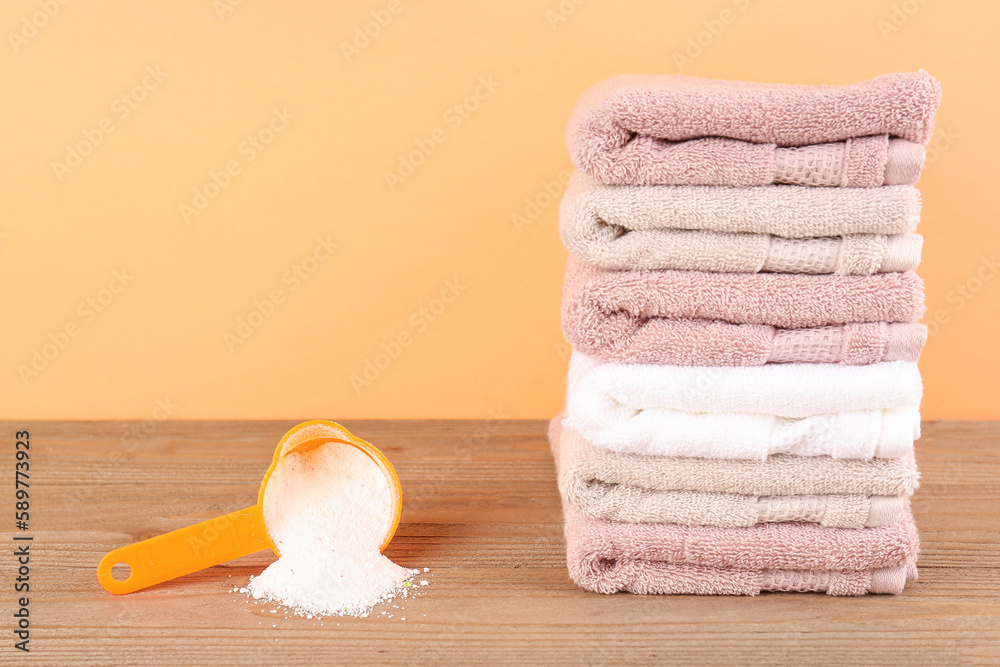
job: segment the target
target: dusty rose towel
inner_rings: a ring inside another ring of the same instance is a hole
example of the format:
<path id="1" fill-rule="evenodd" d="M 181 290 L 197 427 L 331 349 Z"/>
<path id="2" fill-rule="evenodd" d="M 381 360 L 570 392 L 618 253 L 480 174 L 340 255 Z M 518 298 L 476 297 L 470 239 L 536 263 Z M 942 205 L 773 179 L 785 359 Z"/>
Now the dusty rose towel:
<path id="1" fill-rule="evenodd" d="M 831 595 L 862 595 L 868 593 L 900 594 L 908 580 L 916 579 L 917 533 L 908 504 L 900 522 L 891 526 L 859 529 L 831 528 L 809 523 L 773 523 L 737 528 L 667 524 L 619 523 L 585 518 L 570 507 L 564 507 L 568 570 L 572 579 L 583 588 L 600 593 L 629 592 L 643 594 L 730 594 L 755 595 L 763 591 L 824 591 Z"/>
<path id="2" fill-rule="evenodd" d="M 858 187 L 868 187 L 916 182 L 923 164 L 924 150 L 933 130 L 933 118 L 940 101 L 940 84 L 925 72 L 888 74 L 861 83 L 839 86 L 815 86 L 719 81 L 679 76 L 619 76 L 599 83 L 586 91 L 574 109 L 567 131 L 567 145 L 574 164 L 604 183 L 753 186 L 774 183 Z"/>
<path id="3" fill-rule="evenodd" d="M 605 361 L 683 365 L 753 366 L 773 362 L 836 362 L 858 365 L 897 360 L 916 361 L 926 339 L 926 327 L 915 322 L 923 312 L 923 282 L 912 272 L 879 274 L 872 276 L 821 276 L 782 274 L 736 274 L 662 270 L 612 271 L 590 266 L 571 256 L 568 263 L 562 303 L 562 329 L 572 348 Z"/>
<path id="4" fill-rule="evenodd" d="M 730 466 L 721 460 L 644 456 L 618 453 L 591 446 L 574 429 L 561 427 L 562 414 L 550 422 L 549 437 L 557 467 L 560 490 L 565 501 L 587 517 L 617 521 L 736 527 L 769 522 L 804 521 L 848 529 L 896 524 L 902 516 L 905 496 L 912 493 L 918 478 L 912 456 L 906 459 L 838 460 L 827 457 L 800 457 L 772 456 L 755 466 Z"/>
<path id="5" fill-rule="evenodd" d="M 673 269 L 724 272 L 757 272 L 866 274 L 910 270 L 919 264 L 922 238 L 912 232 L 919 218 L 920 200 L 915 187 L 895 186 L 876 190 L 852 188 L 831 189 L 776 186 L 749 188 L 685 186 L 615 186 L 602 184 L 578 170 L 572 177 L 560 208 L 560 233 L 568 250 L 586 263 L 607 269 Z"/>

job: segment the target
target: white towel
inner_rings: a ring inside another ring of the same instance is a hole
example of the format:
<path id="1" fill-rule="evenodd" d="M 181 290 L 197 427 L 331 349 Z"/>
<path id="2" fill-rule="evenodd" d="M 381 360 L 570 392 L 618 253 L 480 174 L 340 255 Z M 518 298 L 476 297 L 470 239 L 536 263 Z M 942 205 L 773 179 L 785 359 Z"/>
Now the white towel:
<path id="1" fill-rule="evenodd" d="M 771 454 L 783 453 L 807 456 L 828 455 L 838 458 L 902 457 L 910 453 L 920 428 L 919 405 L 923 389 L 916 363 L 896 361 L 860 366 L 825 364 L 772 364 L 754 367 L 703 367 L 604 363 L 574 352 L 570 365 L 567 398 L 567 425 L 576 429 L 594 445 L 621 452 L 648 455 L 748 459 L 762 460 Z"/>

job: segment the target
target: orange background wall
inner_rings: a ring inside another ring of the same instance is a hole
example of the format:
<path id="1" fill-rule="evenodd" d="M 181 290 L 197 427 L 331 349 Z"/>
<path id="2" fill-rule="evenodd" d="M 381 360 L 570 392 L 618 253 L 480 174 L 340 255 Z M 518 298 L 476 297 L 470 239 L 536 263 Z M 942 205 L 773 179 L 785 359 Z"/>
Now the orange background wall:
<path id="1" fill-rule="evenodd" d="M 923 356 L 927 418 L 1000 418 L 1000 354 L 997 350 L 1000 236 L 998 184 L 1000 4 L 988 2 L 718 0 L 711 2 L 512 1 L 494 2 L 263 2 L 259 0 L 135 2 L 8 0 L 0 6 L 1 49 L 0 161 L 0 418 L 542 418 L 560 409 L 568 356 L 557 323 L 564 256 L 556 230 L 559 181 L 571 167 L 562 138 L 573 102 L 588 85 L 616 73 L 682 73 L 706 77 L 800 83 L 850 83 L 890 71 L 926 69 L 943 82 L 944 100 L 923 181 L 925 253 L 923 265 L 933 334 Z"/>

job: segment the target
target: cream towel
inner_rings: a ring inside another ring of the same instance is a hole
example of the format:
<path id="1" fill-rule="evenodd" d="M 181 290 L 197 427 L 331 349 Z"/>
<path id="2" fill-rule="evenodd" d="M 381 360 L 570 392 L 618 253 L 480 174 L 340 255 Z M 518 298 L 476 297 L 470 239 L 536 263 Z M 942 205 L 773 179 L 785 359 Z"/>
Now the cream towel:
<path id="1" fill-rule="evenodd" d="M 923 238 L 910 232 L 917 227 L 920 205 L 917 191 L 909 185 L 872 189 L 836 189 L 783 186 L 744 188 L 681 186 L 607 186 L 578 171 L 572 177 L 560 208 L 560 231 L 566 247 L 583 262 L 607 269 L 673 269 L 724 272 L 758 272 L 864 274 L 909 270 L 918 266 Z"/>
<path id="2" fill-rule="evenodd" d="M 559 487 L 565 501 L 585 516 L 613 521 L 667 523 L 691 525 L 745 526 L 769 522 L 802 521 L 837 527 L 860 528 L 895 524 L 902 516 L 904 495 L 911 494 L 918 481 L 913 458 L 860 460 L 774 455 L 762 462 L 642 456 L 616 453 L 591 446 L 574 429 L 562 429 L 559 416 L 550 423 L 549 438 L 557 464 Z"/>

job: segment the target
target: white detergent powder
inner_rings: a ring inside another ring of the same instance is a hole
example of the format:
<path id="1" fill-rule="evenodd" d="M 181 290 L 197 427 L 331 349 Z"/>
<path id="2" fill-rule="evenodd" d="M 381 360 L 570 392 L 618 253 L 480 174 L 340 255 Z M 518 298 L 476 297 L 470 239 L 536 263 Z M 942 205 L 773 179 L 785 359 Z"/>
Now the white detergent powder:
<path id="1" fill-rule="evenodd" d="M 394 490 L 384 472 L 367 454 L 353 446 L 332 443 L 303 454 L 289 454 L 280 459 L 267 484 L 263 501 L 264 519 L 270 535 L 280 553 L 280 558 L 251 580 L 245 590 L 256 599 L 276 602 L 290 607 L 294 613 L 309 616 L 342 615 L 367 616 L 373 606 L 410 589 L 412 576 L 420 572 L 398 566 L 378 551 L 389 530 L 394 512 Z"/>

